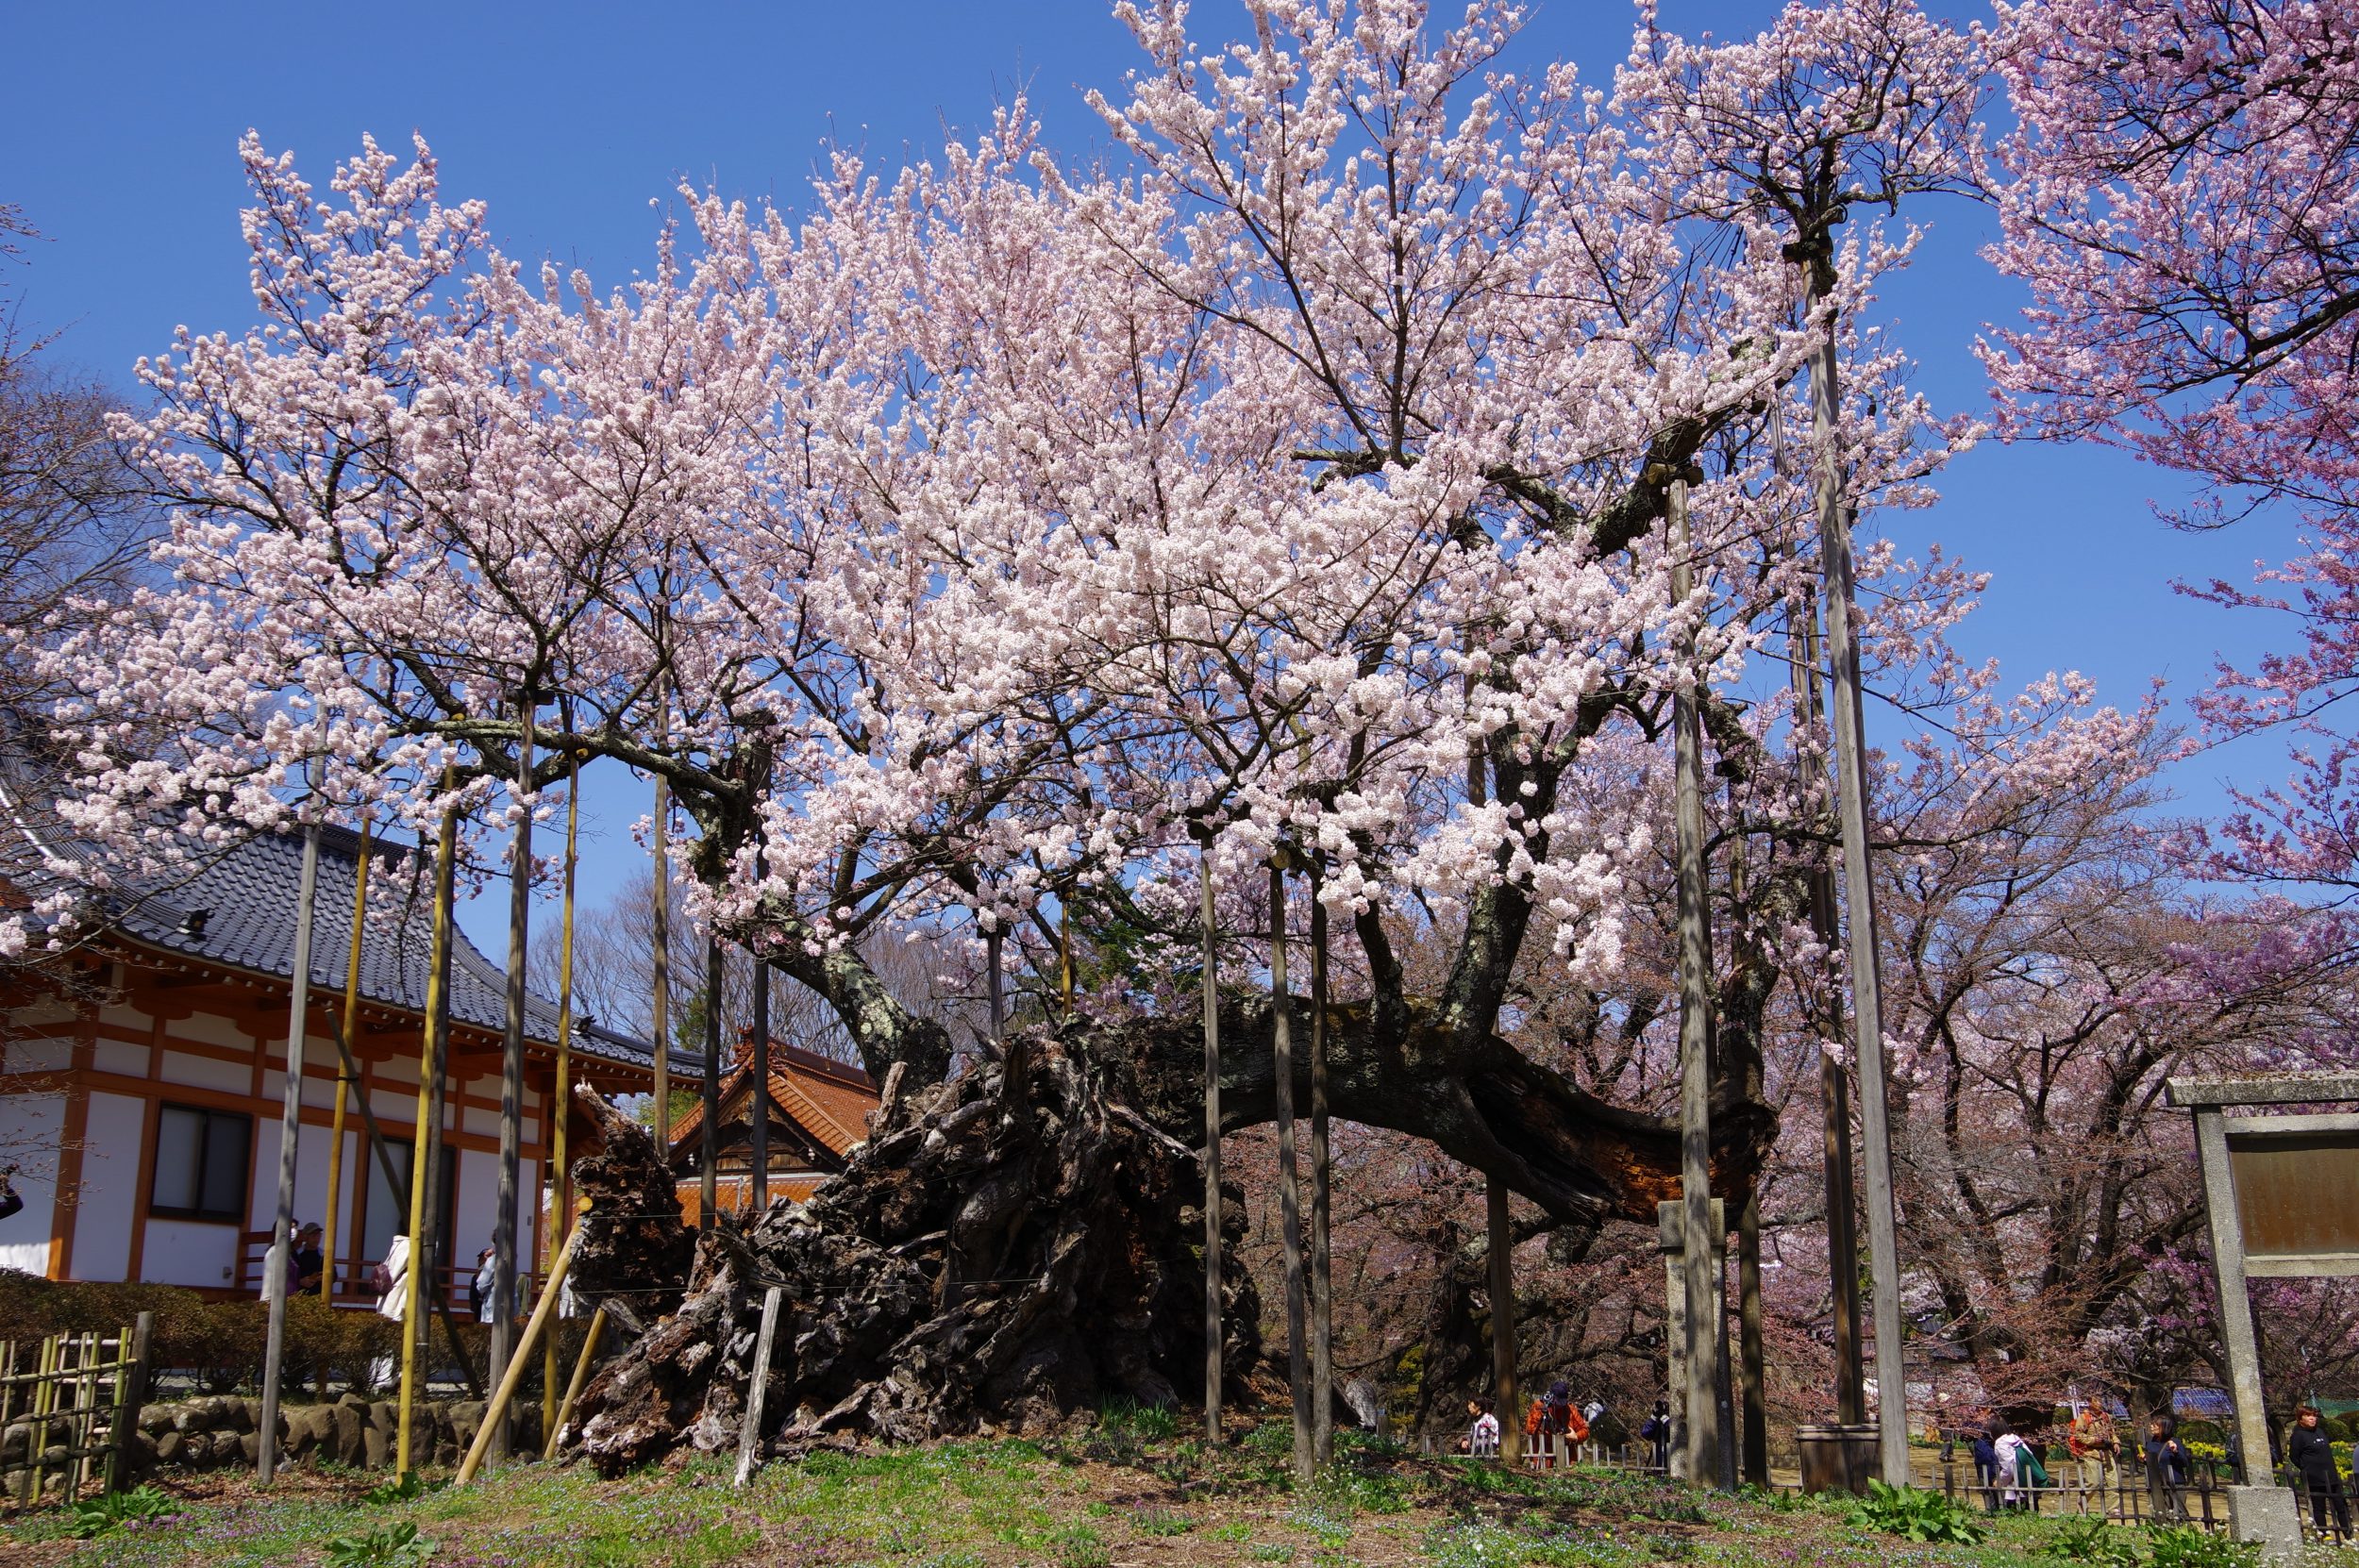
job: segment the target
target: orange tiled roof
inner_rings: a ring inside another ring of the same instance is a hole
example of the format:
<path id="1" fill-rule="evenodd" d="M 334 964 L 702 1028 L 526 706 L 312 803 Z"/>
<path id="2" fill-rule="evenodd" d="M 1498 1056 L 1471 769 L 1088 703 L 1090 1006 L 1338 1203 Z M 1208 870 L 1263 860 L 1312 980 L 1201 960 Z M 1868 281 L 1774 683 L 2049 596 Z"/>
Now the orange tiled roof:
<path id="1" fill-rule="evenodd" d="M 776 1109 L 803 1128 L 816 1143 L 841 1158 L 866 1137 L 867 1119 L 879 1106 L 880 1098 L 864 1071 L 773 1040 L 770 1050 L 769 1100 Z M 725 1076 L 718 1092 L 725 1125 L 746 1114 L 739 1098 L 749 1099 L 750 1060 L 741 1056 L 740 1064 Z M 701 1099 L 674 1126 L 671 1142 L 674 1153 L 700 1143 L 705 1115 Z"/>

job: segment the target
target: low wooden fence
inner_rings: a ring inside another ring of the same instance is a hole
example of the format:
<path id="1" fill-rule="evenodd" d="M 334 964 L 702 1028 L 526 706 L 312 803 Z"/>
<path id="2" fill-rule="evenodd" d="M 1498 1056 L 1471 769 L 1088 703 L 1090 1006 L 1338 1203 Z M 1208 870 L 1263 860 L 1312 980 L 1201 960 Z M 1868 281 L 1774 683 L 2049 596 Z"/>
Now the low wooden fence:
<path id="1" fill-rule="evenodd" d="M 32 1342 L 0 1342 L 0 1494 L 25 1509 L 40 1503 L 53 1476 L 58 1478 L 63 1500 L 75 1500 L 95 1476 L 103 1492 L 114 1492 L 128 1477 L 130 1442 L 145 1393 L 153 1315 L 142 1311 L 135 1324 L 111 1334 L 65 1332 Z"/>

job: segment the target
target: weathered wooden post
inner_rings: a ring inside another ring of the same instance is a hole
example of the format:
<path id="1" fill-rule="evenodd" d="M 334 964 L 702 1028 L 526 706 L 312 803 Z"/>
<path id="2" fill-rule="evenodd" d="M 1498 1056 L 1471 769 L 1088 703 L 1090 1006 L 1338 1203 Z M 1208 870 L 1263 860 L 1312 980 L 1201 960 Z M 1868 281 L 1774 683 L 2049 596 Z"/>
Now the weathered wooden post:
<path id="1" fill-rule="evenodd" d="M 1282 844 L 1270 861 L 1269 903 L 1274 1065 L 1274 1094 L 1279 1151 L 1280 1223 L 1288 1343 L 1288 1368 L 1294 1417 L 1293 1460 L 1297 1481 L 1307 1486 L 1315 1469 L 1315 1450 L 1309 1370 L 1298 1172 L 1296 1157 L 1291 1001 L 1288 973 L 1286 854 Z"/>
<path id="2" fill-rule="evenodd" d="M 426 1036 L 421 1044 L 419 1087 L 410 1177 L 408 1234 L 410 1240 L 396 1430 L 396 1476 L 412 1472 L 414 1414 L 427 1293 L 434 1289 L 435 1251 L 431 1204 L 436 1185 L 433 1178 L 441 1099 L 439 1068 L 448 1029 L 445 998 L 455 890 L 457 807 L 445 804 L 437 842 L 436 881 L 429 947 Z M 446 765 L 442 783 L 446 797 L 456 790 L 455 767 Z"/>
<path id="3" fill-rule="evenodd" d="M 113 1420 L 106 1485 L 109 1491 L 120 1490 L 133 1472 L 135 1442 L 139 1419 L 150 1388 L 151 1353 L 155 1317 L 153 1310 L 142 1310 L 136 1314 L 128 1345 L 124 1348 L 127 1362 Z"/>
<path id="4" fill-rule="evenodd" d="M 348 947 L 328 1160 L 327 1199 L 323 1219 L 323 1266 L 319 1295 L 323 1305 L 332 1305 L 337 1279 L 340 1236 L 338 1210 L 343 1191 L 343 1159 L 348 1109 L 354 1080 L 349 1063 L 357 1035 L 367 896 L 373 860 L 371 818 L 364 810 L 360 823 L 356 866 L 354 901 Z"/>
<path id="5" fill-rule="evenodd" d="M 1500 1460 L 1511 1467 L 1523 1458 L 1523 1429 L 1517 1375 L 1517 1337 L 1513 1260 L 1514 1245 L 1506 1184 L 1498 1176 L 1485 1173 L 1486 1233 L 1492 1318 L 1493 1367 L 1497 1413 L 1500 1426 Z"/>
<path id="6" fill-rule="evenodd" d="M 1665 1336 L 1669 1363 L 1666 1380 L 1672 1428 L 1667 1451 L 1670 1477 L 1700 1482 L 1718 1466 L 1719 1444 L 1715 1434 L 1708 1447 L 1698 1435 L 1692 1414 L 1699 1402 L 1710 1416 L 1719 1395 L 1716 1380 L 1699 1388 L 1694 1366 L 1694 1349 L 1698 1339 L 1716 1346 L 1719 1337 L 1714 1326 L 1724 1317 L 1725 1302 L 1720 1283 L 1725 1265 L 1724 1206 L 1716 1197 L 1709 1206 L 1706 1277 L 1710 1286 L 1699 1310 L 1691 1307 L 1687 1248 L 1689 1219 L 1683 1201 L 1665 1201 L 1658 1204 L 1658 1248 L 1665 1259 L 1666 1287 Z M 1702 1470 L 1696 1463 L 1698 1454 L 1704 1459 Z M 1707 1429 L 1717 1434 L 1716 1421 Z"/>
<path id="7" fill-rule="evenodd" d="M 287 1310 L 294 1291 L 290 1276 L 293 1239 L 293 1212 L 309 1004 L 311 936 L 316 897 L 320 832 L 318 790 L 319 771 L 316 761 L 311 770 L 310 808 L 305 828 L 299 876 L 282 1104 L 277 1181 L 272 1243 L 266 1261 L 265 1293 L 269 1304 L 257 1460 L 258 1482 L 268 1486 L 275 1475 Z"/>
<path id="8" fill-rule="evenodd" d="M 1220 1066 L 1217 1007 L 1218 981 L 1212 830 L 1203 828 L 1199 842 L 1200 917 L 1204 1059 L 1205 1147 L 1202 1159 L 1206 1334 L 1204 1403 L 1206 1442 L 1215 1449 L 1220 1444 L 1224 1338 L 1223 1334 Z"/>
<path id="9" fill-rule="evenodd" d="M 517 816 L 510 847 L 510 889 L 494 1237 L 493 1309 L 488 1370 L 494 1384 L 506 1384 L 514 1340 L 520 1217 L 522 1104 L 525 1066 L 526 987 L 531 873 L 532 822 L 528 800 L 534 789 L 535 696 L 529 690 L 518 693 L 517 763 L 514 789 Z M 487 1410 L 488 1457 L 502 1460 L 510 1450 L 505 1401 L 495 1421 Z"/>
<path id="10" fill-rule="evenodd" d="M 737 1462 L 733 1479 L 736 1487 L 743 1488 L 751 1481 L 760 1453 L 761 1438 L 778 1318 L 782 1297 L 782 1287 L 772 1285 L 765 1292 L 755 1351 L 754 1364 L 748 1386 L 745 1410 L 742 1420 Z"/>
<path id="11" fill-rule="evenodd" d="M 561 887 L 558 1037 L 555 1076 L 548 1119 L 550 1131 L 549 1232 L 544 1243 L 544 1258 L 551 1260 L 577 1226 L 568 1165 L 567 1120 L 570 1107 L 570 1047 L 580 752 L 573 751 L 568 756 L 568 808 Z M 559 1405 L 558 1375 L 560 1364 L 558 1335 L 551 1333 L 544 1343 L 543 1431 L 545 1435 L 554 1431 Z"/>
<path id="12" fill-rule="evenodd" d="M 1715 1456 L 1719 1449 L 1718 1392 L 1722 1382 L 1720 1318 L 1708 1309 L 1719 1293 L 1712 1244 L 1722 1233 L 1713 1219 L 1710 1187 L 1713 1003 L 1705 836 L 1700 775 L 1700 718 L 1692 684 L 1701 676 L 1693 667 L 1694 636 L 1683 634 L 1681 651 L 1690 665 L 1674 689 L 1681 1069 L 1681 1186 L 1684 1230 L 1682 1254 L 1686 1294 L 1684 1360 L 1690 1443 L 1695 1453 Z M 1686 474 L 1672 477 L 1667 491 L 1672 599 L 1682 609 L 1695 592 Z M 1691 1464 L 1688 1479 L 1701 1480 Z"/>
<path id="13" fill-rule="evenodd" d="M 2173 1077 L 2166 1085 L 2170 1103 L 2193 1112 L 2220 1301 L 2221 1337 L 2228 1354 L 2239 1444 L 2251 1476 L 2268 1476 L 2269 1445 L 2259 1355 L 2247 1285 L 2248 1278 L 2359 1275 L 2359 1212 L 2349 1199 L 2359 1187 L 2359 1112 L 2228 1115 L 2234 1109 L 2359 1102 L 2359 1073 L 2316 1072 L 2243 1078 Z M 2298 1500 L 2291 1489 L 2272 1484 L 2239 1484 L 2227 1489 L 2230 1535 L 2261 1545 L 2269 1560 L 2288 1562 L 2301 1548 Z"/>
<path id="14" fill-rule="evenodd" d="M 1884 1481 L 1897 1487 L 1909 1482 L 1904 1344 L 1881 1008 L 1880 940 L 1872 878 L 1859 655 L 1852 623 L 1856 597 L 1849 541 L 1856 513 L 1843 502 L 1836 351 L 1832 320 L 1813 359 L 1811 377 L 1815 493 L 1825 600 L 1846 910 L 1865 1166 L 1865 1179 L 1873 1294 L 1880 1455 Z M 1831 243 L 1821 233 L 1806 257 L 1805 313 L 1815 313 L 1833 283 Z"/>
<path id="15" fill-rule="evenodd" d="M 1324 1465 L 1333 1462 L 1333 1389 L 1330 1245 L 1331 1166 L 1328 1101 L 1327 1023 L 1328 980 L 1326 912 L 1319 897 L 1320 880 L 1314 859 L 1311 886 L 1312 998 L 1310 1090 L 1313 1185 L 1311 1210 L 1311 1364 L 1314 1404 L 1313 1445 L 1316 1463 Z"/>

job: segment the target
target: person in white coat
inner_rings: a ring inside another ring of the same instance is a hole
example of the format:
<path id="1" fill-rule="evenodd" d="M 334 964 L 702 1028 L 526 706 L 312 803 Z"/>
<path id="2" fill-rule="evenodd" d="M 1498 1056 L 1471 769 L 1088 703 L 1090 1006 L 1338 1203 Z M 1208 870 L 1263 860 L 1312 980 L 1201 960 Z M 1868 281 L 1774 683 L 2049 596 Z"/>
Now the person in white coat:
<path id="1" fill-rule="evenodd" d="M 401 1323 L 406 1318 L 410 1279 L 410 1241 L 406 1234 L 395 1234 L 391 1240 L 386 1257 L 372 1273 L 372 1282 L 379 1292 L 375 1309 L 380 1316 Z M 379 1357 L 371 1363 L 368 1376 L 372 1384 L 381 1389 L 392 1382 L 397 1364 L 393 1357 Z"/>

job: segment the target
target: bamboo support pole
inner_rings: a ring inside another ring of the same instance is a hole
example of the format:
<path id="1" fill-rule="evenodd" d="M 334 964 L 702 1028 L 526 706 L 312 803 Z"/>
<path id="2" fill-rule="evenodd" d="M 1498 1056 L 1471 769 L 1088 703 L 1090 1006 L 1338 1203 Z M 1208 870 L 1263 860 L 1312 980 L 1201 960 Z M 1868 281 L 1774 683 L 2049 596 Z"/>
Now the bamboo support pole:
<path id="1" fill-rule="evenodd" d="M 579 792 L 579 753 L 569 756 L 567 821 L 562 871 L 558 1033 L 553 1103 L 550 1109 L 551 1220 L 544 1242 L 544 1259 L 569 1239 L 575 1227 L 567 1156 L 567 1121 L 570 1104 L 570 1051 L 575 904 Z M 559 1398 L 557 1376 L 560 1359 L 556 1334 L 544 1340 L 543 1432 L 554 1432 Z"/>
<path id="2" fill-rule="evenodd" d="M 343 1194 L 343 1158 L 352 1078 L 349 1064 L 356 1044 L 366 905 L 372 864 L 372 823 L 364 813 L 360 830 L 354 900 L 341 1024 L 340 1060 L 337 1073 L 328 1159 L 327 1198 L 323 1222 L 323 1259 L 320 1297 L 324 1305 L 332 1304 L 338 1275 L 339 1221 L 337 1209 Z"/>
<path id="3" fill-rule="evenodd" d="M 311 778 L 312 809 L 305 828 L 299 876 L 282 1099 L 278 1164 L 272 1243 L 266 1262 L 265 1293 L 269 1302 L 257 1456 L 258 1483 L 268 1486 L 274 1478 L 277 1457 L 277 1420 L 281 1394 L 287 1310 L 294 1292 L 291 1264 L 293 1243 L 293 1209 L 299 1148 L 306 1040 L 309 1029 L 311 942 L 315 911 L 320 840 L 317 764 Z"/>
<path id="4" fill-rule="evenodd" d="M 437 1066 L 447 1029 L 443 1007 L 455 890 L 457 815 L 455 807 L 445 806 L 439 830 L 426 1009 L 428 1039 L 421 1044 L 419 1090 L 410 1185 L 409 1229 L 410 1246 L 396 1434 L 396 1476 L 412 1472 L 414 1408 L 416 1399 L 423 1298 L 432 1285 L 433 1251 L 427 1208 L 435 1115 L 439 1100 Z M 442 783 L 446 795 L 456 787 L 455 768 L 446 766 Z"/>
<path id="5" fill-rule="evenodd" d="M 483 1422 L 456 1476 L 455 1485 L 469 1485 L 488 1454 L 499 1444 L 498 1434 L 504 1431 L 507 1411 L 527 1367 L 530 1352 L 550 1319 L 573 1255 L 575 1236 L 570 1235 L 550 1268 L 550 1276 L 538 1299 L 514 1357 L 510 1360 L 484 1413 Z"/>
<path id="6" fill-rule="evenodd" d="M 577 1357 L 575 1367 L 554 1418 L 549 1424 L 544 1438 L 544 1460 L 554 1460 L 557 1456 L 560 1434 L 581 1392 L 586 1385 L 599 1342 L 607 1322 L 607 1311 L 603 1306 L 594 1310 L 586 1329 L 583 1343 Z"/>

